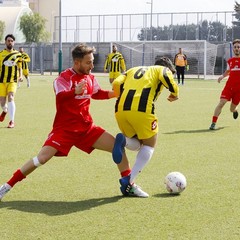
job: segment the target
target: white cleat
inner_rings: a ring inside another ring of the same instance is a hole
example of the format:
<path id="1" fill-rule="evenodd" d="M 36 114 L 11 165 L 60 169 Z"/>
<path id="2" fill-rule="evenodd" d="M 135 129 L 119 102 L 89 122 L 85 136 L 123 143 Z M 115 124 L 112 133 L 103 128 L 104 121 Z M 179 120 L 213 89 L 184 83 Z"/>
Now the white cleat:
<path id="1" fill-rule="evenodd" d="M 11 187 L 8 183 L 3 184 L 0 188 L 0 202 L 1 200 L 8 191 L 10 191 Z"/>
<path id="2" fill-rule="evenodd" d="M 139 186 L 134 183 L 131 187 L 129 191 L 129 196 L 137 197 L 141 197 L 145 198 L 149 197 L 149 194 L 143 191 Z"/>

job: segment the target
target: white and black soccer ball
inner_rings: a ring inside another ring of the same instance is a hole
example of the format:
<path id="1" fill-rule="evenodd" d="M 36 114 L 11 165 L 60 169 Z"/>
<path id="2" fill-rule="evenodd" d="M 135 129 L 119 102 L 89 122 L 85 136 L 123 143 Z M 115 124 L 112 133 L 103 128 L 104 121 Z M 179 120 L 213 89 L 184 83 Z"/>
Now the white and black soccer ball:
<path id="1" fill-rule="evenodd" d="M 164 183 L 166 188 L 169 193 L 175 194 L 179 194 L 184 191 L 187 185 L 186 177 L 181 173 L 179 172 L 170 172 L 165 178 Z"/>

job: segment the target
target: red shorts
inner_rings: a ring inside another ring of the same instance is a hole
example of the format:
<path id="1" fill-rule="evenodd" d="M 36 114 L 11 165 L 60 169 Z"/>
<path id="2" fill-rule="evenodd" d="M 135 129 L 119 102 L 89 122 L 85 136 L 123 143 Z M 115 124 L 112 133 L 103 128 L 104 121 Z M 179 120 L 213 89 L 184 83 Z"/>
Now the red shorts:
<path id="1" fill-rule="evenodd" d="M 229 101 L 233 101 L 231 102 L 235 105 L 238 105 L 240 101 L 240 89 L 238 88 L 234 88 L 230 86 L 226 85 L 223 90 L 220 97 L 221 98 L 225 99 Z"/>
<path id="2" fill-rule="evenodd" d="M 43 146 L 51 146 L 56 149 L 59 151 L 54 155 L 57 156 L 67 156 L 72 146 L 74 146 L 83 151 L 89 154 L 95 149 L 91 146 L 97 141 L 97 139 L 106 131 L 100 127 L 93 124 L 89 128 L 86 132 L 70 132 L 63 130 L 57 130 L 53 129 L 49 134 L 48 137 Z"/>

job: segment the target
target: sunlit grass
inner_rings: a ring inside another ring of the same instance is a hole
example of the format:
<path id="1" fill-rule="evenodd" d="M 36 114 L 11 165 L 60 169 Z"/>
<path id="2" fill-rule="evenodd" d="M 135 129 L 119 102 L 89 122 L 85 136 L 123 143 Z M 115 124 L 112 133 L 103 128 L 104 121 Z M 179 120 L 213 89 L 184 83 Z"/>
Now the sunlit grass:
<path id="1" fill-rule="evenodd" d="M 171 103 L 166 100 L 168 92 L 164 91 L 156 104 L 160 130 L 158 142 L 152 159 L 135 182 L 151 195 L 148 199 L 124 198 L 120 195 L 118 179 L 119 173 L 109 154 L 95 150 L 90 156 L 73 148 L 67 158 L 54 158 L 48 163 L 38 169 L 15 187 L 0 203 L 0 239 L 6 240 L 33 239 L 172 239 L 240 239 L 239 214 L 239 154 L 238 145 L 240 130 L 239 120 L 233 120 L 228 104 L 223 110 L 218 123 L 219 130 L 213 131 L 208 130 L 214 109 L 224 83 L 219 84 L 213 80 L 187 80 L 185 86 L 180 86 L 180 99 L 176 102 Z M 8 119 L 0 125 L 1 147 L 0 170 L 0 183 L 4 182 L 27 160 L 37 154 L 51 129 L 55 111 L 55 101 L 52 86 L 53 76 L 31 76 L 32 82 L 31 88 L 27 89 L 24 83 L 17 93 L 16 100 L 16 127 L 12 129 L 6 129 Z M 114 118 L 114 99 L 107 101 L 92 101 L 91 111 L 95 122 L 114 135 L 119 131 Z M 163 178 L 171 171 L 180 171 L 186 176 L 188 183 L 186 190 L 179 196 L 172 196 L 167 193 L 163 185 Z M 111 89 L 107 78 L 100 77 L 99 82 L 103 89 Z M 127 151 L 130 161 L 134 163 L 135 153 Z"/>

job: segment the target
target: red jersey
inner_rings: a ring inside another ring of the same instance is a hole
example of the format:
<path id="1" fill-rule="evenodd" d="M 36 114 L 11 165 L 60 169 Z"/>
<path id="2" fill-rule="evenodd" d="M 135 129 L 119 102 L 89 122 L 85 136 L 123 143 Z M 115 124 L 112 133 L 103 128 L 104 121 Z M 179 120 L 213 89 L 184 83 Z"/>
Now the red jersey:
<path id="1" fill-rule="evenodd" d="M 85 75 L 81 75 L 76 73 L 71 67 L 60 74 L 60 76 L 55 79 L 54 84 L 54 89 L 56 96 L 56 113 L 53 125 L 53 129 L 60 129 L 72 132 L 86 132 L 92 124 L 93 122 L 92 118 L 89 112 L 90 100 L 91 98 L 98 99 L 108 99 L 108 91 L 102 90 L 93 74 Z M 82 95 L 75 95 L 75 85 L 84 80 L 87 82 L 87 88 Z"/>
<path id="2" fill-rule="evenodd" d="M 227 80 L 228 84 L 229 84 L 233 87 L 238 87 L 239 89 L 240 85 L 240 58 L 235 57 L 231 57 L 233 58 L 228 59 L 227 64 L 228 62 L 228 67 L 226 68 L 230 71 L 228 81 Z"/>

